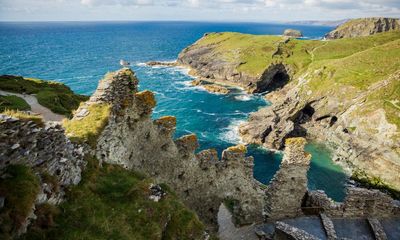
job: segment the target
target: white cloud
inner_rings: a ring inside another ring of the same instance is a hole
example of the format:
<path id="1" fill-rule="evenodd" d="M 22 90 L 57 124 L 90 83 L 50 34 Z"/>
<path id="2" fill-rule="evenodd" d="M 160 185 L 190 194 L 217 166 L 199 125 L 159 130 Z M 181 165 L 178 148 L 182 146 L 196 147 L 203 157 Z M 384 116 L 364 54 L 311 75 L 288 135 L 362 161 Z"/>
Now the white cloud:
<path id="1" fill-rule="evenodd" d="M 107 18 L 102 20 L 127 18 L 125 20 L 140 19 L 146 20 L 150 19 L 157 20 L 162 19 L 207 20 L 253 20 L 258 19 L 264 21 L 278 20 L 283 21 L 315 19 L 329 20 L 373 16 L 383 16 L 400 17 L 400 0 L 303 0 L 0 0 L 0 20 L 14 19 L 69 20 L 89 20 Z"/>

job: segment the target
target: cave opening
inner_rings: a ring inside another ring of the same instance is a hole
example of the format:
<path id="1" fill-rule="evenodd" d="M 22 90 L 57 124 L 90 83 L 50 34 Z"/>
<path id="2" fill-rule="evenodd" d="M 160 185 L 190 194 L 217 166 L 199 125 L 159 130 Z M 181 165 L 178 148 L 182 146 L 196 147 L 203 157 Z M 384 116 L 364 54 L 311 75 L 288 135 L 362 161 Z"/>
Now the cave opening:
<path id="1" fill-rule="evenodd" d="M 290 78 L 288 74 L 284 72 L 277 72 L 273 77 L 270 83 L 267 87 L 267 90 L 270 91 L 274 91 L 280 89 L 286 85 L 289 81 Z"/>
<path id="2" fill-rule="evenodd" d="M 262 93 L 267 91 L 270 92 L 278 90 L 285 86 L 289 81 L 290 77 L 284 65 L 282 64 L 278 64 L 276 65 L 270 66 L 263 74 L 261 78 L 261 81 L 257 82 L 257 86 L 254 92 Z"/>

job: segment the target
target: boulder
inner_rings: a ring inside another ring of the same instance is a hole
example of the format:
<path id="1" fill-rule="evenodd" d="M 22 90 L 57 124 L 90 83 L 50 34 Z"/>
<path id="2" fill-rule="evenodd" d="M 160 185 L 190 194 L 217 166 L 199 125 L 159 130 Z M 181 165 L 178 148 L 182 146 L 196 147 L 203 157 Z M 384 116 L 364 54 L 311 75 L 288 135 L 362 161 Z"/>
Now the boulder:
<path id="1" fill-rule="evenodd" d="M 298 38 L 303 37 L 302 32 L 298 30 L 290 29 L 286 29 L 283 34 L 283 36 L 295 38 Z"/>

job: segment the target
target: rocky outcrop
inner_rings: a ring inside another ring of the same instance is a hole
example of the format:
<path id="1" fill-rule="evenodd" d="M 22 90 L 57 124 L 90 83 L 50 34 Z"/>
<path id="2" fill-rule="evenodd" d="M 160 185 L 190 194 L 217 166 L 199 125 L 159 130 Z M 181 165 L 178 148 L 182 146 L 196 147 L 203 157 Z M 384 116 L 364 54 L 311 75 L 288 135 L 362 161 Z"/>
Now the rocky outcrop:
<path id="1" fill-rule="evenodd" d="M 152 66 L 161 66 L 170 67 L 177 66 L 177 63 L 175 62 L 168 62 L 154 61 L 150 61 L 145 63 L 147 64 L 145 65 Z"/>
<path id="2" fill-rule="evenodd" d="M 219 94 L 227 94 L 231 92 L 228 88 L 220 85 L 205 81 L 200 79 L 195 79 L 197 80 L 194 80 L 190 83 L 194 86 L 200 86 L 202 87 L 209 92 Z"/>
<path id="3" fill-rule="evenodd" d="M 214 227 L 217 221 L 217 214 L 220 204 L 226 200 L 234 203 L 233 214 L 236 224 L 244 224 L 262 221 L 263 195 L 262 185 L 255 180 L 252 173 L 253 161 L 252 157 L 246 157 L 246 147 L 242 146 L 232 147 L 223 151 L 221 159 L 219 159 L 215 150 L 205 150 L 197 154 L 195 153 L 198 143 L 195 135 L 189 135 L 173 140 L 176 121 L 175 117 L 167 116 L 155 120 L 151 119 L 152 109 L 155 105 L 154 95 L 150 91 L 137 92 L 137 80 L 128 68 L 107 76 L 102 80 L 97 91 L 89 101 L 103 102 L 111 105 L 111 112 L 108 123 L 99 137 L 96 152 L 97 157 L 100 161 L 122 165 L 127 168 L 136 170 L 145 173 L 160 182 L 166 183 L 174 189 L 181 198 L 191 209 L 195 210 L 203 221 Z M 114 91 L 104 89 L 100 86 L 107 86 Z"/>
<path id="4" fill-rule="evenodd" d="M 252 143 L 275 149 L 285 149 L 285 138 L 301 136 L 323 142 L 332 150 L 332 156 L 333 160 L 344 166 L 349 172 L 359 170 L 367 172 L 369 176 L 375 176 L 395 188 L 400 189 L 400 155 L 398 151 L 400 144 L 396 139 L 398 135 L 397 126 L 389 122 L 384 109 L 378 108 L 371 112 L 365 113 L 366 106 L 371 106 L 371 103 L 364 103 L 369 96 L 373 96 L 377 91 L 382 91 L 395 83 L 400 76 L 400 72 L 396 72 L 369 87 L 366 91 L 353 92 L 354 96 L 350 99 L 338 99 L 336 93 L 330 92 L 315 94 L 308 88 L 309 74 L 300 77 L 296 83 L 292 82 L 280 91 L 274 92 L 265 96 L 273 102 L 273 106 L 261 109 L 250 115 L 248 122 L 242 125 L 239 130 L 243 140 L 248 143 Z M 360 114 L 361 110 L 365 112 Z"/>
<path id="5" fill-rule="evenodd" d="M 283 34 L 283 36 L 289 37 L 292 38 L 298 38 L 303 37 L 303 33 L 302 35 L 301 31 L 293 29 L 286 29 Z"/>
<path id="6" fill-rule="evenodd" d="M 337 28 L 325 35 L 325 38 L 329 39 L 350 38 L 356 37 L 367 36 L 382 32 L 384 32 L 396 30 L 400 30 L 400 19 L 396 18 L 362 18 L 360 19 L 353 19 L 348 21 L 337 27 Z"/>
<path id="7" fill-rule="evenodd" d="M 273 220 L 297 217 L 303 214 L 301 209 L 303 200 L 307 192 L 307 173 L 309 168 L 311 156 L 310 154 L 304 152 L 304 146 L 306 142 L 304 138 L 292 138 L 286 140 L 286 149 L 281 163 L 280 168 L 268 185 L 266 192 L 265 216 L 268 221 Z"/>

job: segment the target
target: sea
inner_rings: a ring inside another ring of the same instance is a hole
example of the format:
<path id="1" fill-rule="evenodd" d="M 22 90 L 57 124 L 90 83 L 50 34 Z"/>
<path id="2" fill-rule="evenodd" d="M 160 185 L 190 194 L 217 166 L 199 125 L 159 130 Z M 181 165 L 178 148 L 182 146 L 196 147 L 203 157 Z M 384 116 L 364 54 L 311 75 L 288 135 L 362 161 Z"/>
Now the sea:
<path id="1" fill-rule="evenodd" d="M 238 128 L 248 117 L 251 112 L 270 105 L 261 95 L 249 95 L 238 89 L 227 95 L 210 94 L 200 87 L 190 86 L 191 77 L 187 69 L 176 67 L 151 67 L 144 65 L 148 61 L 174 61 L 182 49 L 191 44 L 208 32 L 218 32 L 227 31 L 254 34 L 269 34 L 278 35 L 288 28 L 302 30 L 305 39 L 320 39 L 333 27 L 276 24 L 264 23 L 214 22 L 0 22 L 0 74 L 18 75 L 35 78 L 58 81 L 64 83 L 77 93 L 89 95 L 94 92 L 100 79 L 108 72 L 119 69 L 119 59 L 128 60 L 140 81 L 139 86 L 141 90 L 149 89 L 155 93 L 158 106 L 154 109 L 153 118 L 169 115 L 177 116 L 176 138 L 194 132 L 198 137 L 200 145 L 199 150 L 214 148 L 220 153 L 227 147 L 241 143 Z M 309 188 L 324 190 L 333 200 L 342 201 L 345 196 L 345 186 L 347 178 L 342 169 L 332 161 L 329 150 L 320 143 L 309 143 L 305 149 L 312 154 L 311 166 L 308 174 Z M 254 178 L 265 184 L 269 182 L 279 168 L 282 157 L 282 153 L 251 145 L 248 149 L 248 155 L 254 156 Z"/>

